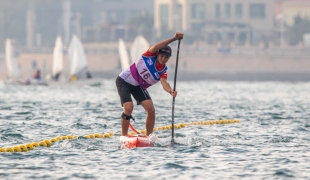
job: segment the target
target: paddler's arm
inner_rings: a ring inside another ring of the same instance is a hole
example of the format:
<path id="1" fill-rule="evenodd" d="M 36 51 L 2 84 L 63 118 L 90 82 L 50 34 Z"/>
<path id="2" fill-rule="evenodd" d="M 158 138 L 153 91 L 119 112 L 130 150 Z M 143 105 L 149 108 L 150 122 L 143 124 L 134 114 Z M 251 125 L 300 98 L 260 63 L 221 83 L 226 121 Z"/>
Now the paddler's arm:
<path id="1" fill-rule="evenodd" d="M 184 39 L 183 38 L 183 33 L 177 32 L 176 32 L 174 36 L 174 37 L 161 41 L 157 43 L 151 47 L 149 49 L 150 52 L 153 53 L 157 53 L 159 49 L 160 49 L 175 41 L 176 40 Z"/>
<path id="2" fill-rule="evenodd" d="M 177 95 L 177 91 L 173 91 L 173 90 L 170 85 L 167 81 L 168 80 L 164 78 L 160 78 L 160 81 L 162 85 L 163 89 L 169 93 L 170 93 L 171 96 L 176 97 Z"/>

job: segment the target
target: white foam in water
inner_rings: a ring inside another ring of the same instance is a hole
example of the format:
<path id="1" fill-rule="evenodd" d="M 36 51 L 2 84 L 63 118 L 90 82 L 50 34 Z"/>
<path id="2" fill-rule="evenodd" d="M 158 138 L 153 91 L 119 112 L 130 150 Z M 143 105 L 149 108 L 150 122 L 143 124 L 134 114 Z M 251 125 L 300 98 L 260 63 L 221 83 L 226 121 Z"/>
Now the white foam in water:
<path id="1" fill-rule="evenodd" d="M 152 135 L 151 133 L 148 137 L 148 139 L 150 143 L 154 143 L 157 139 L 157 136 L 156 135 L 152 133 Z"/>

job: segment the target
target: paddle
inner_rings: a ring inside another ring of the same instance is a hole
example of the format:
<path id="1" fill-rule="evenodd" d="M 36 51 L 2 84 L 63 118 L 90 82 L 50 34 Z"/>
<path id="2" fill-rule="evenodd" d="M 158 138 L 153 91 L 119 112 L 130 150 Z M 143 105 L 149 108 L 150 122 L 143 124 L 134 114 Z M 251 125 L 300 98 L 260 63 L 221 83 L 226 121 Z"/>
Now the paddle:
<path id="1" fill-rule="evenodd" d="M 177 90 L 176 89 L 176 82 L 177 76 L 178 62 L 179 56 L 180 44 L 181 40 L 178 40 L 177 54 L 176 59 L 175 71 L 174 80 L 174 84 L 173 91 Z M 173 97 L 172 106 L 172 133 L 171 146 L 174 146 L 175 142 L 174 139 L 174 113 L 175 101 L 175 97 Z"/>

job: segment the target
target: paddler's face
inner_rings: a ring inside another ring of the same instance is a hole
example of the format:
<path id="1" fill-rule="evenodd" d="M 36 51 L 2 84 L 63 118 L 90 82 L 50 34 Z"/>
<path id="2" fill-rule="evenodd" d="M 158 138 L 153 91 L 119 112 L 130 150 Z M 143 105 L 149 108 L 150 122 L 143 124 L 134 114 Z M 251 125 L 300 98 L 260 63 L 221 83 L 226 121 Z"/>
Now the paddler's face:
<path id="1" fill-rule="evenodd" d="M 157 59 L 158 62 L 163 65 L 167 63 L 167 62 L 171 56 L 164 54 L 158 54 Z"/>

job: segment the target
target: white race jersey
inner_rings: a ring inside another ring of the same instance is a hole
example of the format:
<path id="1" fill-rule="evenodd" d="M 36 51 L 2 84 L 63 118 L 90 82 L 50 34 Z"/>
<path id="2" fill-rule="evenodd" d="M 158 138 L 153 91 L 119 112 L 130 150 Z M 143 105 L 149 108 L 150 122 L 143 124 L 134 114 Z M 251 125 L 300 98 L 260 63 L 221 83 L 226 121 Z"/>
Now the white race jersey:
<path id="1" fill-rule="evenodd" d="M 158 56 L 150 57 L 140 56 L 142 57 L 135 62 L 128 68 L 123 71 L 119 74 L 120 77 L 130 84 L 136 86 L 140 86 L 144 89 L 146 89 L 160 80 L 160 76 L 168 70 L 167 66 L 164 67 L 163 70 L 159 71 L 157 70 L 155 65 L 157 57 Z"/>

